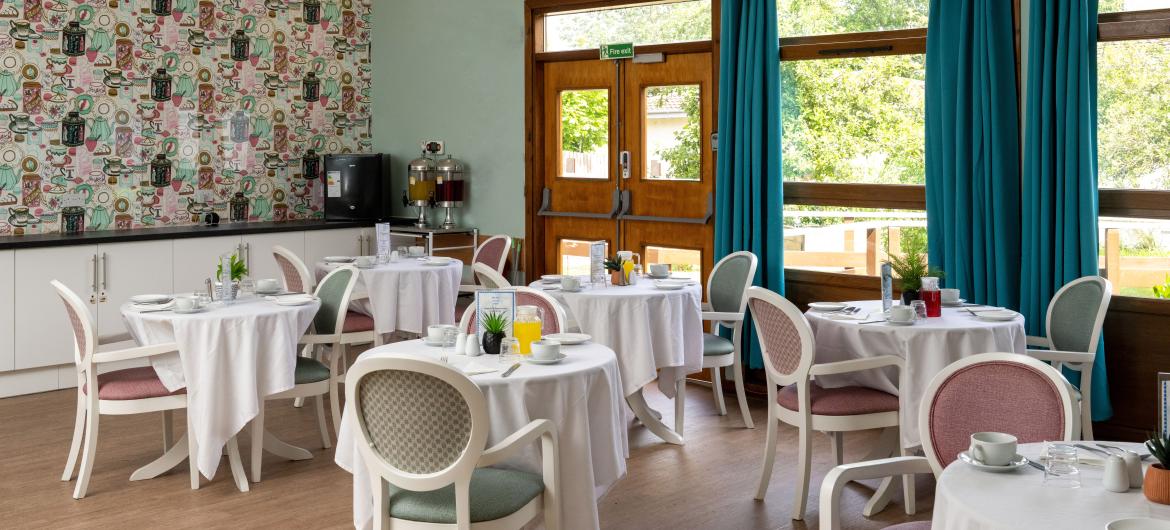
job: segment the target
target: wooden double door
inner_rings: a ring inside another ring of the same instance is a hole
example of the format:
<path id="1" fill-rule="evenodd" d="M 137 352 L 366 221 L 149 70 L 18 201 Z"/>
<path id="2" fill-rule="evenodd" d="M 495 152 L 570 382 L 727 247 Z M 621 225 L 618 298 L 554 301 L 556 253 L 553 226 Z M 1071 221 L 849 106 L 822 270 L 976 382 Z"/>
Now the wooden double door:
<path id="1" fill-rule="evenodd" d="M 644 263 L 669 263 L 677 274 L 705 280 L 713 259 L 714 155 L 712 140 L 714 124 L 711 52 L 672 54 L 656 54 L 618 61 L 585 60 L 544 63 L 538 108 L 541 114 L 542 158 L 534 178 L 542 184 L 539 210 L 533 220 L 540 224 L 539 237 L 543 244 L 543 273 L 588 274 L 588 241 L 607 240 L 611 255 L 618 250 L 638 251 Z"/>

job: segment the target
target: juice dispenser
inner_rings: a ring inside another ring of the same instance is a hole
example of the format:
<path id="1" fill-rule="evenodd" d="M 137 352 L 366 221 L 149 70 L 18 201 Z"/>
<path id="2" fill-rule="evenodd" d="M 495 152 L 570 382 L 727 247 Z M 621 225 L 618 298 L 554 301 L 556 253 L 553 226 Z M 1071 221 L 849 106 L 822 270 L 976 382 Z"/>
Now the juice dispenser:
<path id="1" fill-rule="evenodd" d="M 452 208 L 462 207 L 464 198 L 465 186 L 465 167 L 463 163 L 449 155 L 446 159 L 440 160 L 436 166 L 436 205 L 445 209 L 445 216 L 440 228 L 455 228 L 456 224 L 452 216 Z"/>
<path id="2" fill-rule="evenodd" d="M 435 182 L 436 163 L 424 154 L 408 163 L 408 189 L 404 192 L 403 201 L 404 206 L 412 206 L 417 208 L 418 215 L 415 226 L 421 228 L 428 228 L 427 209 L 435 204 L 436 197 Z"/>

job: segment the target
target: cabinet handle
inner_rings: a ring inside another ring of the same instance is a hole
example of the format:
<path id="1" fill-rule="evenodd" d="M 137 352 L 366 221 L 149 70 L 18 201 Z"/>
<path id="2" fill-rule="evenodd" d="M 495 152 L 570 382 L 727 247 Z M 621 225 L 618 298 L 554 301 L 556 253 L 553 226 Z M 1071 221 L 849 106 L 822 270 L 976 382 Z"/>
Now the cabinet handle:
<path id="1" fill-rule="evenodd" d="M 97 277 L 98 273 L 98 266 L 97 262 L 98 258 L 96 254 L 91 256 L 91 265 L 92 269 L 91 276 L 91 287 L 90 304 L 96 304 L 96 293 L 98 289 L 97 285 L 98 281 Z"/>
<path id="2" fill-rule="evenodd" d="M 244 258 L 245 266 L 250 269 L 250 261 L 251 263 L 250 254 L 250 243 L 244 243 Z"/>
<path id="3" fill-rule="evenodd" d="M 358 251 L 357 255 L 364 255 L 363 251 L 364 249 L 364 243 L 363 245 L 364 236 L 360 234 L 357 236 L 358 244 Z"/>
<path id="4" fill-rule="evenodd" d="M 104 291 L 108 289 L 108 254 L 103 251 L 101 261 L 101 290 L 104 296 Z"/>

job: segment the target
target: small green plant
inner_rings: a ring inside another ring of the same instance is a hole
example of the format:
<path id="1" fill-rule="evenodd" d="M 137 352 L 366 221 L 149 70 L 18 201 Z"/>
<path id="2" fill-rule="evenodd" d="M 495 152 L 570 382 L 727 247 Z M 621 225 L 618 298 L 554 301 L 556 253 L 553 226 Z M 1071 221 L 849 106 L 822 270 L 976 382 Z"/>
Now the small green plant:
<path id="1" fill-rule="evenodd" d="M 1164 469 L 1170 469 L 1170 439 L 1154 434 L 1149 434 L 1148 439 L 1145 443 L 1146 447 L 1150 450 L 1151 455 L 1155 457 Z"/>
<path id="2" fill-rule="evenodd" d="M 485 333 L 493 333 L 491 334 L 503 333 L 509 321 L 503 312 L 486 312 L 481 319 L 482 326 Z"/>
<path id="3" fill-rule="evenodd" d="M 942 279 L 945 275 L 943 271 L 928 267 L 925 255 L 920 253 L 908 253 L 901 256 L 891 256 L 888 262 L 899 279 L 903 290 L 919 290 L 921 286 L 921 278 L 932 276 Z"/>
<path id="4" fill-rule="evenodd" d="M 1162 285 L 1156 285 L 1152 287 L 1155 298 L 1170 299 L 1170 274 L 1167 274 L 1165 278 L 1165 283 Z"/>
<path id="5" fill-rule="evenodd" d="M 607 259 L 603 263 L 606 270 L 611 272 L 618 271 L 622 271 L 622 269 L 624 262 L 621 258 L 616 255 L 612 257 Z"/>
<path id="6" fill-rule="evenodd" d="M 230 261 L 230 271 L 231 281 L 238 281 L 248 274 L 248 269 L 243 261 L 237 255 L 233 254 Z M 222 262 L 217 268 L 216 276 L 218 280 L 222 281 L 223 277 Z"/>

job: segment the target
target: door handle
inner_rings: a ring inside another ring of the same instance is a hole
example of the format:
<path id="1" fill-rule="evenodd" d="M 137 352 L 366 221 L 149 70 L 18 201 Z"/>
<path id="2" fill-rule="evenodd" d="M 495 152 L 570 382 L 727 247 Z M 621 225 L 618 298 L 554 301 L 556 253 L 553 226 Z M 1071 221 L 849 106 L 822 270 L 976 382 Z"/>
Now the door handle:
<path id="1" fill-rule="evenodd" d="M 702 217 L 690 218 L 692 217 L 666 217 L 652 216 L 630 215 L 628 213 L 631 203 L 629 189 L 622 192 L 623 195 L 621 212 L 617 216 L 617 220 L 630 221 L 645 221 L 674 223 L 695 224 L 704 225 L 708 223 L 713 215 L 713 193 L 708 193 L 706 211 Z"/>
<path id="2" fill-rule="evenodd" d="M 567 212 L 560 212 L 552 211 L 551 206 L 551 190 L 546 187 L 542 193 L 542 204 L 537 213 L 538 216 L 561 217 L 586 218 L 601 219 L 612 219 L 621 210 L 622 204 L 622 191 L 616 187 L 613 192 L 613 201 L 611 211 L 607 213 Z"/>

